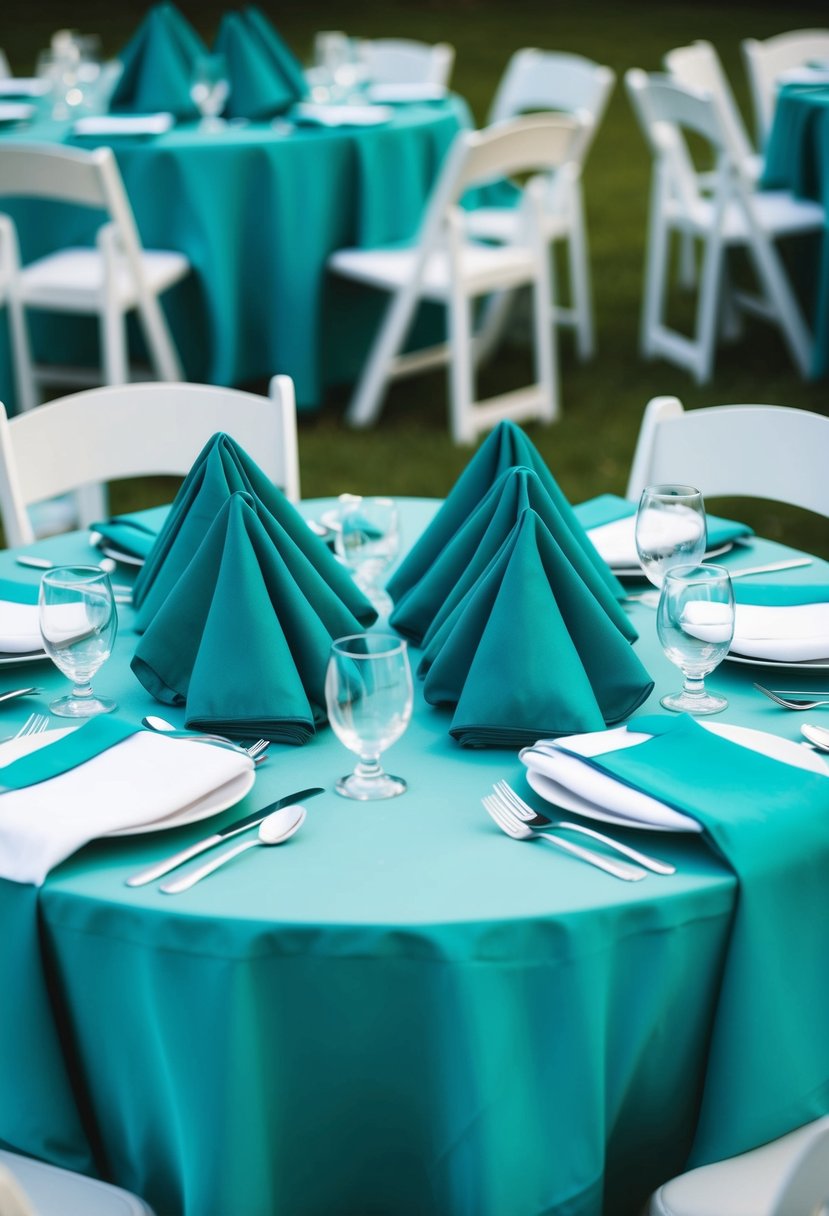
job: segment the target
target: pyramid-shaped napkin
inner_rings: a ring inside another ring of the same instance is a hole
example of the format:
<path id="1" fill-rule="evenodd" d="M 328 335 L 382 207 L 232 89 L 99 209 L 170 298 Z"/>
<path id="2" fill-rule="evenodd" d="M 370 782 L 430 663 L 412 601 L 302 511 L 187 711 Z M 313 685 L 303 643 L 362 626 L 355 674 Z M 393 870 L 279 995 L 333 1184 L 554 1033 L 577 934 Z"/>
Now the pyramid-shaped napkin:
<path id="1" fill-rule="evenodd" d="M 376 611 L 356 585 L 348 571 L 339 563 L 324 543 L 312 533 L 301 516 L 246 452 L 228 435 L 218 432 L 206 444 L 181 486 L 155 544 L 137 578 L 133 593 L 138 633 L 145 630 L 195 555 L 222 507 L 234 492 L 241 491 L 248 494 L 270 531 L 300 551 L 361 625 L 371 624 L 376 618 Z"/>
<path id="2" fill-rule="evenodd" d="M 509 421 L 501 421 L 491 432 L 465 468 L 432 522 L 389 580 L 387 589 L 395 603 L 430 569 L 437 557 L 465 521 L 473 512 L 501 474 L 511 466 L 525 466 L 535 471 L 545 487 L 560 516 L 562 526 L 567 526 L 617 599 L 624 598 L 624 589 L 589 542 L 571 507 L 533 443 L 517 425 Z"/>
<path id="3" fill-rule="evenodd" d="M 551 496 L 547 481 L 531 468 L 512 466 L 504 471 L 438 554 L 418 582 L 402 595 L 390 617 L 390 624 L 419 644 L 437 616 L 445 618 L 478 579 L 510 533 L 523 510 L 529 507 L 537 512 L 588 589 L 599 599 L 609 617 L 629 640 L 636 640 L 637 633 L 619 604 L 606 579 L 570 524 L 569 513 L 563 516 L 560 507 L 561 495 Z"/>
<path id="4" fill-rule="evenodd" d="M 265 737 L 285 743 L 304 743 L 325 718 L 324 679 L 332 639 L 361 631 L 361 623 L 270 512 L 260 512 L 251 496 L 237 491 L 226 500 L 191 561 L 165 599 L 138 644 L 131 665 L 142 684 L 160 701 L 186 705 L 186 726 L 243 738 Z"/>
<path id="5" fill-rule="evenodd" d="M 541 737 L 594 730 L 624 719 L 646 699 L 654 685 L 623 632 L 537 512 L 527 506 L 489 564 L 453 608 L 437 617 L 427 637 L 419 673 L 425 675 L 424 694 L 429 703 L 455 705 L 450 732 L 464 746 L 523 746 Z"/>
<path id="6" fill-rule="evenodd" d="M 190 95 L 191 78 L 195 60 L 208 52 L 201 38 L 173 4 L 163 3 L 151 9 L 120 56 L 124 68 L 110 101 L 110 111 L 117 112 L 148 113 L 167 110 L 180 118 L 198 117 L 198 110 Z"/>
<path id="7" fill-rule="evenodd" d="M 304 96 L 307 90 L 304 74 L 297 60 L 265 16 L 256 9 L 248 8 L 243 13 L 229 12 L 222 18 L 215 46 L 216 51 L 224 54 L 227 60 L 230 82 L 230 93 L 225 113 L 229 117 L 266 118 L 285 111 Z"/>

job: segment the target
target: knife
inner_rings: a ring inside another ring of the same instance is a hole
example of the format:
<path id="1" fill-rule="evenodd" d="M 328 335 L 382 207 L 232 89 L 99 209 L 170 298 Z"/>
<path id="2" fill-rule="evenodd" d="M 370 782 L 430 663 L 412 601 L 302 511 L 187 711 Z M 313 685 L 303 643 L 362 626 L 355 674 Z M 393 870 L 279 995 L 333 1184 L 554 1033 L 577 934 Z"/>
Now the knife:
<path id="1" fill-rule="evenodd" d="M 243 818 L 232 823 L 214 834 L 147 868 L 126 879 L 126 885 L 133 887 L 144 885 L 161 877 L 202 852 L 227 839 L 260 823 L 272 812 L 293 803 L 306 800 L 324 792 L 324 787 L 312 787 L 280 798 L 269 805 Z"/>

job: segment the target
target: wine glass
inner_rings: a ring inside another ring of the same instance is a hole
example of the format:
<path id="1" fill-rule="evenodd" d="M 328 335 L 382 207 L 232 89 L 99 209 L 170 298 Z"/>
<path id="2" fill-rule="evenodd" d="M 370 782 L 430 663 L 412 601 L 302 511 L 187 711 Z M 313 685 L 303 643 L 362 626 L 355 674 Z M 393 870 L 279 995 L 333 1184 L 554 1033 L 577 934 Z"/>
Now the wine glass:
<path id="1" fill-rule="evenodd" d="M 380 584 L 385 572 L 398 554 L 400 543 L 398 507 L 391 498 L 341 494 L 338 500 L 335 552 L 352 570 L 356 583 L 382 616 L 391 611 L 392 601 Z"/>
<path id="2" fill-rule="evenodd" d="M 685 678 L 682 692 L 661 697 L 661 706 L 673 711 L 702 715 L 717 713 L 727 706 L 727 698 L 705 690 L 704 678 L 719 665 L 727 653 L 733 637 L 735 620 L 735 605 L 731 578 L 724 568 L 710 564 L 678 566 L 666 572 L 657 609 L 657 631 L 660 642 L 668 658 L 681 669 Z"/>
<path id="3" fill-rule="evenodd" d="M 111 653 L 117 630 L 117 611 L 108 574 L 96 566 L 67 566 L 50 569 L 42 575 L 38 604 L 40 629 L 45 649 L 59 670 L 74 682 L 72 693 L 51 703 L 50 708 L 55 715 L 79 718 L 110 712 L 117 707 L 113 700 L 93 694 L 91 679 Z"/>
<path id="4" fill-rule="evenodd" d="M 190 88 L 190 95 L 201 116 L 201 128 L 205 130 L 214 130 L 223 128 L 223 122 L 219 116 L 225 107 L 229 93 L 229 84 L 227 62 L 225 55 L 218 53 L 197 56 L 193 64 Z"/>
<path id="5" fill-rule="evenodd" d="M 337 781 L 334 789 L 343 796 L 359 800 L 389 799 L 402 793 L 408 788 L 404 779 L 386 774 L 380 763 L 380 755 L 404 733 L 411 718 L 413 703 L 413 687 L 406 642 L 394 635 L 379 633 L 365 633 L 339 638 L 332 643 L 325 684 L 326 702 L 330 724 L 340 741 L 360 758 L 353 772 Z"/>
<path id="6" fill-rule="evenodd" d="M 691 486 L 675 484 L 647 485 L 641 495 L 635 523 L 635 540 L 638 557 L 647 578 L 655 587 L 661 587 L 666 572 L 677 565 L 697 564 L 703 560 L 707 543 L 707 532 L 704 502 L 700 491 Z"/>

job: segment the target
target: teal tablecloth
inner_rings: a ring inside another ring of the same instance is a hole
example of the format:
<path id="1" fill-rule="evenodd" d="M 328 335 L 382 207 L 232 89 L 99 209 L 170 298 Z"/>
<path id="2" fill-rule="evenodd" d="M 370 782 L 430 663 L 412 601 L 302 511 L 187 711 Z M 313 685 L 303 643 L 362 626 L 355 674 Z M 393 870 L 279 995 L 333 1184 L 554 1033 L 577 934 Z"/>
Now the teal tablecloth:
<path id="1" fill-rule="evenodd" d="M 158 137 L 121 137 L 105 140 L 73 137 L 66 125 L 45 120 L 4 135 L 8 139 L 65 141 L 87 148 L 106 141 L 115 151 L 145 246 L 178 250 L 189 257 L 196 276 L 171 291 L 166 306 L 189 380 L 233 385 L 280 372 L 293 376 L 299 408 L 320 404 L 327 385 L 356 379 L 387 300 L 326 274 L 325 263 L 333 251 L 344 246 L 371 246 L 409 239 L 417 229 L 423 206 L 453 136 L 471 120 L 463 100 L 452 97 L 443 102 L 396 107 L 391 122 L 382 126 L 326 129 L 298 126 L 290 130 L 264 122 L 226 126 L 222 131 L 205 133 L 187 122 Z M 85 243 L 91 231 L 88 214 L 45 203 L 7 206 L 19 227 L 24 262 L 50 249 L 57 232 Z M 32 322 L 35 356 L 51 363 L 95 361 L 95 327 L 87 320 L 46 318 Z M 14 403 L 6 325 L 0 336 L 0 401 Z"/>
<path id="2" fill-rule="evenodd" d="M 829 85 L 804 85 L 788 84 L 781 88 L 776 105 L 773 124 L 766 150 L 762 186 L 771 189 L 789 189 L 799 197 L 816 200 L 824 204 L 829 218 Z M 829 374 L 829 232 L 825 232 L 822 239 L 814 320 L 815 343 L 811 372 L 815 378 Z"/>
<path id="3" fill-rule="evenodd" d="M 627 834 L 678 866 L 678 874 L 627 885 L 545 847 L 516 844 L 496 830 L 479 801 L 499 777 L 527 793 L 523 768 L 513 751 L 463 751 L 448 737 L 449 713 L 426 706 L 418 688 L 414 722 L 386 759 L 411 785 L 406 796 L 378 805 L 349 804 L 330 790 L 353 759 L 327 730 L 302 748 L 274 747 L 243 805 L 222 815 L 222 823 L 294 789 L 319 782 L 329 791 L 310 802 L 304 830 L 280 850 L 256 850 L 178 898 L 123 884 L 129 873 L 203 836 L 209 824 L 91 844 L 57 868 L 40 889 L 0 882 L 0 1043 L 0 1141 L 60 1163 L 98 1171 L 146 1196 L 160 1216 L 302 1216 L 375 1212 L 406 1216 L 635 1216 L 653 1186 L 684 1167 L 694 1140 L 737 889 L 735 876 L 698 835 Z M 825 1076 L 814 1075 L 813 1108 L 769 1112 L 761 1069 L 753 1092 L 744 1094 L 745 1123 L 708 1124 L 710 1151 L 728 1153 L 781 1131 L 774 1119 L 809 1118 L 829 1106 Z M 722 719 L 796 738 L 804 715 L 785 713 L 750 689 L 761 670 L 727 662 L 709 681 L 732 702 Z M 126 608 L 114 655 L 95 680 L 99 691 L 118 698 L 121 716 L 138 718 L 157 708 L 127 668 L 135 638 Z M 657 647 L 653 611 L 635 603 L 636 649 L 657 683 L 646 713 L 680 677 Z M 65 682 L 44 666 L 0 669 L 2 689 L 36 679 L 50 695 Z M 54 559 L 93 556 L 79 536 L 40 543 Z M 435 506 L 412 501 L 404 510 L 405 543 L 411 543 Z M 780 556 L 780 547 L 760 541 L 731 558 L 736 565 Z M 10 734 L 33 707 L 14 701 L 0 711 Z M 2 554 L 0 576 L 38 579 Z M 796 673 L 798 687 L 825 687 L 826 672 Z M 820 961 L 824 927 L 803 922 Z"/>

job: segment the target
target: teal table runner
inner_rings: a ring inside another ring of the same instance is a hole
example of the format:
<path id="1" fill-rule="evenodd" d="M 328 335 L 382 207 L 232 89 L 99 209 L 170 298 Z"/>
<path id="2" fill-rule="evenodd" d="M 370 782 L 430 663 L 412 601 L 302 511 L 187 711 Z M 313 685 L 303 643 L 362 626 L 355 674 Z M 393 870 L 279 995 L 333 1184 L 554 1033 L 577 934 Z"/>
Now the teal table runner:
<path id="1" fill-rule="evenodd" d="M 0 795 L 8 790 L 22 789 L 49 780 L 85 763 L 134 734 L 140 729 L 137 725 L 114 717 L 104 716 L 81 724 L 71 733 L 11 762 L 0 765 Z"/>

